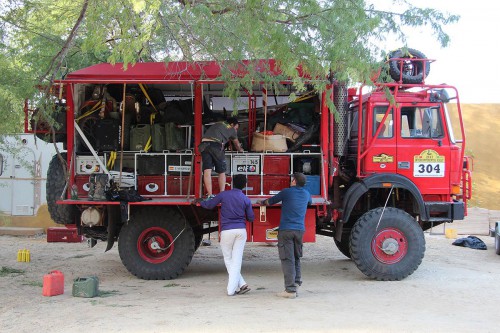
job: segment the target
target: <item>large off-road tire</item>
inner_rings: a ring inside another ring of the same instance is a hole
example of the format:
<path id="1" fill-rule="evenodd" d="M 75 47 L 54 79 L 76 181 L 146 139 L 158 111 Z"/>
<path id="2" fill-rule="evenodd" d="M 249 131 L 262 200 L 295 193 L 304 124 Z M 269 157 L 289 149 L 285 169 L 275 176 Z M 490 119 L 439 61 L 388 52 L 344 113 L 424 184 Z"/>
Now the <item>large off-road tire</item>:
<path id="1" fill-rule="evenodd" d="M 495 229 L 494 235 L 495 237 L 495 253 L 498 255 L 500 255 L 500 241 L 499 226 L 497 225 Z"/>
<path id="2" fill-rule="evenodd" d="M 56 224 L 73 224 L 76 213 L 75 207 L 72 205 L 62 205 L 56 204 L 56 201 L 60 199 L 66 185 L 66 181 L 64 175 L 64 171 L 65 165 L 61 163 L 56 153 L 53 157 L 49 164 L 47 173 L 46 190 L 46 198 L 49 214 Z M 67 156 L 65 152 L 60 155 L 66 161 Z"/>
<path id="3" fill-rule="evenodd" d="M 349 258 L 351 258 L 350 249 L 350 240 L 349 233 L 343 233 L 342 236 L 341 241 L 337 241 L 334 237 L 334 241 L 337 247 L 341 253 L 345 256 Z"/>
<path id="4" fill-rule="evenodd" d="M 389 56 L 390 59 L 403 58 L 406 60 L 389 60 L 389 72 L 392 79 L 398 82 L 401 80 L 403 84 L 418 84 L 423 82 L 424 78 L 428 76 L 430 71 L 430 61 L 414 60 L 411 59 L 426 59 L 426 56 L 420 51 L 408 48 L 406 51 L 399 49 L 392 52 Z M 425 64 L 425 77 L 424 74 L 424 62 Z"/>
<path id="5" fill-rule="evenodd" d="M 120 258 L 130 273 L 142 279 L 149 280 L 166 280 L 173 279 L 181 275 L 191 261 L 195 250 L 195 241 L 193 230 L 184 217 L 177 209 L 148 206 L 133 213 L 129 222 L 122 227 L 119 236 L 118 242 Z"/>
<path id="6" fill-rule="evenodd" d="M 399 209 L 389 207 L 384 209 L 380 208 L 373 209 L 362 215 L 356 223 L 351 233 L 350 248 L 351 257 L 360 271 L 370 278 L 388 281 L 401 280 L 413 273 L 419 266 L 423 258 L 425 250 L 425 238 L 422 230 L 413 217 Z"/>

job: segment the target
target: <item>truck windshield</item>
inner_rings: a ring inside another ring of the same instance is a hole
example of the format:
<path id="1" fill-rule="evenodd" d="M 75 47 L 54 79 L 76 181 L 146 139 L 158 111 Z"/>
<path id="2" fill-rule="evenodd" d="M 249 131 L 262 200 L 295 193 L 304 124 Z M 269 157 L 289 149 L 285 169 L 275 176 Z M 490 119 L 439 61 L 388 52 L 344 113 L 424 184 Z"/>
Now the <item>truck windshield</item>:
<path id="1" fill-rule="evenodd" d="M 401 138 L 442 138 L 444 134 L 443 127 L 443 123 L 439 108 L 440 107 L 435 106 L 431 107 L 401 107 Z"/>

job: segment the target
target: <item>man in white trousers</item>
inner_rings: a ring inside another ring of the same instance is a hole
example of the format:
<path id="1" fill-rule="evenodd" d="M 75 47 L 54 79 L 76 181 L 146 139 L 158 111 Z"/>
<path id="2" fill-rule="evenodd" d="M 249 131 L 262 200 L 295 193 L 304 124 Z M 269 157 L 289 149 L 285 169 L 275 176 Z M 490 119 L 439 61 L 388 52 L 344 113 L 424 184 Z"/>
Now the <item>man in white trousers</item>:
<path id="1" fill-rule="evenodd" d="M 201 207 L 208 209 L 212 209 L 221 204 L 220 218 L 221 228 L 220 243 L 226 268 L 228 273 L 227 295 L 232 296 L 247 293 L 250 289 L 241 274 L 241 270 L 244 248 L 247 240 L 246 221 L 253 222 L 254 216 L 250 199 L 241 191 L 246 185 L 247 180 L 245 175 L 240 174 L 233 177 L 233 189 L 228 191 L 221 192 L 212 199 L 206 201 L 194 200 L 200 203 Z"/>

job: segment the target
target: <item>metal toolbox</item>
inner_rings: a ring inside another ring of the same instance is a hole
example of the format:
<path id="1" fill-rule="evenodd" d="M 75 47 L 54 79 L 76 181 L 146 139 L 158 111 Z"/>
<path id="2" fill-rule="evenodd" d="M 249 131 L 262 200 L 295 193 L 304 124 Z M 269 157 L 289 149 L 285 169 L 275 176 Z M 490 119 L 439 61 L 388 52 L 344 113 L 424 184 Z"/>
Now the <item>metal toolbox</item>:
<path id="1" fill-rule="evenodd" d="M 86 174 L 88 175 L 92 173 L 98 173 L 102 172 L 101 168 L 98 162 L 94 157 L 95 156 L 76 156 L 76 174 Z M 105 166 L 105 161 L 103 156 L 99 156 L 99 157 L 101 161 Z"/>

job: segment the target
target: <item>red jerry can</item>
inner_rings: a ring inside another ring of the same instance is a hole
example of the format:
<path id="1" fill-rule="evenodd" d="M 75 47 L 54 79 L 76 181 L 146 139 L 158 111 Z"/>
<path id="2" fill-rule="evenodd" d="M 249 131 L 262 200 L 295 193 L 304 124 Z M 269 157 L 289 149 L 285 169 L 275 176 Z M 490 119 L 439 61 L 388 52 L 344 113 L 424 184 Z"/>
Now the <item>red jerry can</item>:
<path id="1" fill-rule="evenodd" d="M 43 296 L 54 296 L 59 295 L 64 293 L 64 274 L 61 272 L 56 270 L 50 272 L 44 276 L 43 281 L 43 293 L 42 291 Z"/>

